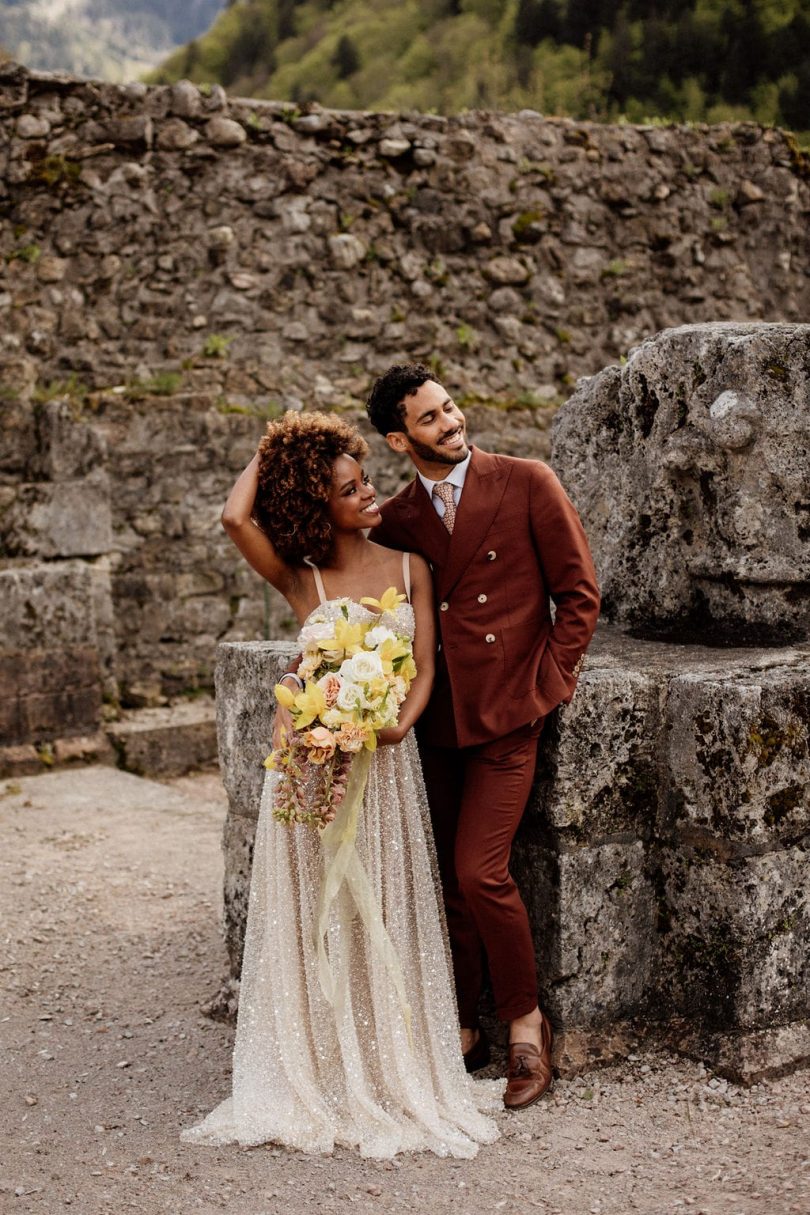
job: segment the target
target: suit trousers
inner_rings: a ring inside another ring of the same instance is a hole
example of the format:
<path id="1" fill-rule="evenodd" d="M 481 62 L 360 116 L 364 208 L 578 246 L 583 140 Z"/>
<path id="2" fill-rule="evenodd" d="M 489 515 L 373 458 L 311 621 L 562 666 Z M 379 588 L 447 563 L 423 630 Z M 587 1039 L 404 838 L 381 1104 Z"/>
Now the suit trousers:
<path id="1" fill-rule="evenodd" d="M 475 1028 L 478 1023 L 478 1005 L 484 978 L 483 958 L 486 954 L 499 1019 L 509 1021 L 531 1012 L 538 1004 L 534 948 L 526 909 L 509 869 L 512 842 L 525 809 L 534 776 L 538 741 L 544 723 L 542 718 L 503 737 L 466 748 L 436 747 L 420 738 L 420 750 L 438 856 L 455 977 L 461 1027 Z"/>

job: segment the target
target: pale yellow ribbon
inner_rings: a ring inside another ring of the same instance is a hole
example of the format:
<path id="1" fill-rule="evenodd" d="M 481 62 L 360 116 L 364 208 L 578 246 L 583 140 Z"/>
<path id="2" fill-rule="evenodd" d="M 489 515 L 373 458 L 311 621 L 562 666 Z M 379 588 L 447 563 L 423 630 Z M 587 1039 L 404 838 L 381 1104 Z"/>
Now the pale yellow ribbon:
<path id="1" fill-rule="evenodd" d="M 345 795 L 340 804 L 335 819 L 321 833 L 325 864 L 316 917 L 316 935 L 317 973 L 324 996 L 335 1009 L 338 1016 L 342 1013 L 346 987 L 338 987 L 325 945 L 331 907 L 345 882 L 374 949 L 381 959 L 396 990 L 404 1020 L 409 1045 L 412 1049 L 412 1013 L 407 998 L 400 961 L 386 928 L 370 882 L 355 848 L 357 826 L 372 756 L 371 752 L 363 749 L 352 761 Z M 339 930 L 348 933 L 351 918 L 339 907 Z"/>

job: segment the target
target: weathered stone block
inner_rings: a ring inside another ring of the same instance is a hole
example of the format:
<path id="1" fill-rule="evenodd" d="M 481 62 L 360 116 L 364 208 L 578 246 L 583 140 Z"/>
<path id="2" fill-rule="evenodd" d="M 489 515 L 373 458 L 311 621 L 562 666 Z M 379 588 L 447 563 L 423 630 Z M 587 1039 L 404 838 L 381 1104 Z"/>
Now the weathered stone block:
<path id="1" fill-rule="evenodd" d="M 648 876 L 645 845 L 640 841 L 561 851 L 522 844 L 516 850 L 512 867 L 527 906 L 536 942 L 539 986 L 551 1015 L 567 1030 L 577 1028 L 593 1029 L 646 1010 L 657 949 L 655 893 Z"/>
<path id="2" fill-rule="evenodd" d="M 561 846 L 604 842 L 616 835 L 648 838 L 654 825 L 658 795 L 658 768 L 657 751 L 660 722 L 660 676 L 632 669 L 600 669 L 598 654 L 590 659 L 591 667 L 582 674 L 574 701 L 549 721 L 541 739 L 534 795 L 522 831 Z"/>
<path id="3" fill-rule="evenodd" d="M 218 647 L 215 679 L 219 754 L 224 786 L 228 795 L 231 815 L 257 819 L 264 774 L 263 761 L 272 749 L 272 731 L 275 703 L 272 688 L 298 651 L 293 643 L 263 642 L 259 643 L 226 643 Z"/>
<path id="4" fill-rule="evenodd" d="M 230 964 L 231 977 L 236 978 L 240 976 L 246 924 L 254 841 L 256 830 L 256 818 L 245 815 L 229 813 L 223 832 L 223 847 L 225 867 L 224 894 L 224 936 Z"/>
<path id="5" fill-rule="evenodd" d="M 13 504 L 3 517 L 0 535 L 5 546 L 12 555 L 45 558 L 97 556 L 112 549 L 112 535 L 109 486 L 106 475 L 98 469 L 88 477 L 55 483 L 37 483 L 21 485 Z"/>
<path id="6" fill-rule="evenodd" d="M 216 762 L 217 754 L 215 708 L 212 700 L 205 700 L 174 704 L 171 708 L 148 708 L 124 715 L 123 719 L 108 727 L 108 734 L 118 754 L 120 766 L 139 775 L 158 777 L 180 776 L 190 771 L 208 766 Z"/>
<path id="7" fill-rule="evenodd" d="M 82 563 L 67 561 L 54 564 L 46 563 L 16 564 L 0 570 L 0 635 L 4 649 L 19 651 L 30 649 L 55 650 L 78 645 L 96 645 L 96 636 L 94 604 L 97 597 L 90 568 Z"/>
<path id="8" fill-rule="evenodd" d="M 33 741 L 38 743 L 52 740 L 58 737 L 93 733 L 98 728 L 101 705 L 101 684 L 97 651 L 94 647 L 67 646 L 49 650 L 0 651 L 0 744 L 15 745 Z"/>
<path id="9" fill-rule="evenodd" d="M 662 1006 L 684 1015 L 708 1032 L 762 1029 L 808 1018 L 810 981 L 810 882 L 806 849 L 799 845 L 780 851 L 723 862 L 703 849 L 682 846 L 667 850 L 662 859 L 660 904 L 661 953 L 658 983 Z"/>
<path id="10" fill-rule="evenodd" d="M 102 434 L 94 427 L 76 419 L 75 411 L 67 400 L 53 400 L 40 406 L 37 411 L 37 431 L 38 449 L 36 459 L 31 461 L 31 478 L 60 482 L 81 479 L 104 461 L 106 454 L 106 443 Z"/>
<path id="11" fill-rule="evenodd" d="M 582 383 L 554 422 L 554 464 L 581 514 L 592 545 L 603 588 L 603 609 L 609 618 L 648 632 L 697 637 L 701 640 L 765 640 L 778 645 L 810 635 L 810 543 L 807 452 L 810 439 L 810 325 L 727 323 L 682 326 L 667 330 L 637 346 L 622 369 L 609 368 Z"/>
<path id="12" fill-rule="evenodd" d="M 711 672 L 702 675 L 686 674 L 672 681 L 667 698 L 669 790 L 664 809 L 670 830 L 683 844 L 703 845 L 712 853 L 732 857 L 741 853 L 740 845 L 767 849 L 799 841 L 810 834 L 810 668 L 807 655 L 797 654 L 762 670 L 743 673 Z"/>

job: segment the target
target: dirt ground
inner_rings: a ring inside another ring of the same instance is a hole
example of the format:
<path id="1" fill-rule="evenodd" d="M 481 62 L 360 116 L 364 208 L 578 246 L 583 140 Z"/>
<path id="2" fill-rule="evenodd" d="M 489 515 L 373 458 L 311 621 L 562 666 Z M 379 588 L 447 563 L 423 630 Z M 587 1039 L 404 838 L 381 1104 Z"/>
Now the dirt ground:
<path id="1" fill-rule="evenodd" d="M 698 1065 L 655 1051 L 556 1088 L 555 1093 L 521 1115 L 501 1115 L 502 1138 L 468 1163 L 410 1154 L 389 1162 L 368 1162 L 343 1149 L 331 1157 L 311 1157 L 271 1147 L 246 1150 L 183 1146 L 178 1133 L 221 1099 L 228 1091 L 232 1030 L 201 1015 L 199 1006 L 216 991 L 226 966 L 219 930 L 222 869 L 220 834 L 226 806 L 218 777 L 202 774 L 165 785 L 99 766 L 0 783 L 3 951 L 0 960 L 2 1055 L 0 1206 L 12 1212 L 140 1213 L 262 1215 L 284 1211 L 428 1212 L 578 1215 L 677 1212 L 710 1215 L 810 1213 L 810 1078 L 806 1071 L 744 1092 L 707 1074 Z"/>

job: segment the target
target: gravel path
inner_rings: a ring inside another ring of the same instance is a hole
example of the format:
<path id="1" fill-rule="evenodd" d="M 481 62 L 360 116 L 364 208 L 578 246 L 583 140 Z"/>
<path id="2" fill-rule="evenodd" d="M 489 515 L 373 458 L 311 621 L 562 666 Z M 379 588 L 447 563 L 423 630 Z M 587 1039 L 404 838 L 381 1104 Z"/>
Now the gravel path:
<path id="1" fill-rule="evenodd" d="M 198 1006 L 216 990 L 226 967 L 219 931 L 224 796 L 216 776 L 191 777 L 164 785 L 99 766 L 0 783 L 2 970 L 2 1208 L 14 1212 L 52 1213 L 70 1208 L 85 1215 L 220 1212 L 243 1215 L 312 1211 L 471 1213 L 590 1215 L 679 1212 L 709 1215 L 810 1215 L 810 1083 L 806 1072 L 746 1091 L 709 1076 L 698 1066 L 654 1050 L 573 1083 L 559 1083 L 554 1095 L 521 1115 L 502 1115 L 502 1139 L 471 1162 L 442 1161 L 430 1155 L 402 1156 L 391 1162 L 367 1162 L 344 1150 L 322 1159 L 266 1147 L 249 1151 L 182 1146 L 178 1132 L 227 1094 L 232 1030 L 203 1018 Z"/>

